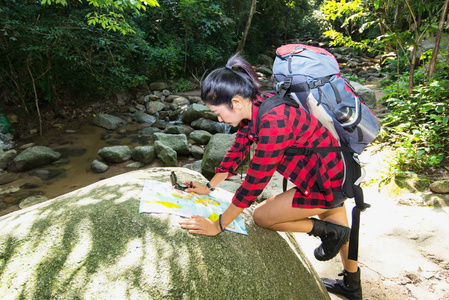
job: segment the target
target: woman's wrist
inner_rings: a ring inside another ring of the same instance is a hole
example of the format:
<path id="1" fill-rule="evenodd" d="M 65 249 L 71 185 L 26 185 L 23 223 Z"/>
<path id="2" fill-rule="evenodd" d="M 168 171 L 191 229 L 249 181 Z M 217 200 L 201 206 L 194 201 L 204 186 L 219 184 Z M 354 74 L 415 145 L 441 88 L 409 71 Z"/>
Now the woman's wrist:
<path id="1" fill-rule="evenodd" d="M 222 220 L 222 214 L 220 214 L 218 219 L 219 227 L 220 231 L 223 232 L 225 230 L 226 226 L 223 227 Z"/>
<path id="2" fill-rule="evenodd" d="M 210 182 L 209 182 L 207 183 L 206 184 L 207 188 L 212 192 L 216 189 L 214 188 L 210 185 Z"/>

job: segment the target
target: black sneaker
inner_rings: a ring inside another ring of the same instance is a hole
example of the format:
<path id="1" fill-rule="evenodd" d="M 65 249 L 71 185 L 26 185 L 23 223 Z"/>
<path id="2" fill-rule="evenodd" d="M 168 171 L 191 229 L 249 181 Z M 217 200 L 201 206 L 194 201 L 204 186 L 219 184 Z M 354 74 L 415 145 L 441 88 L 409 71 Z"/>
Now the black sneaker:
<path id="1" fill-rule="evenodd" d="M 326 278 L 321 278 L 328 292 L 335 294 L 341 295 L 351 300 L 362 300 L 362 289 L 360 281 L 360 269 L 354 273 L 350 273 L 345 271 L 338 276 L 344 276 L 343 279 L 337 279 L 333 280 Z"/>
<path id="2" fill-rule="evenodd" d="M 322 244 L 314 250 L 314 255 L 316 259 L 320 261 L 324 261 L 329 260 L 335 257 L 339 252 L 342 246 L 349 241 L 350 233 L 350 228 L 348 227 L 337 225 L 332 223 L 326 222 L 327 232 L 325 236 L 320 237 Z"/>

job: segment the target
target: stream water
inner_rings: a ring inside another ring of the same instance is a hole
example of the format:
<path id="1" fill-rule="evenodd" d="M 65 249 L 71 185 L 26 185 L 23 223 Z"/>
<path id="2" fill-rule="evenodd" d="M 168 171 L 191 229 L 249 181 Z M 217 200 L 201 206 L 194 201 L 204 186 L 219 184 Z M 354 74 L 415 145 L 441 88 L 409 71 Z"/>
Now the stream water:
<path id="1" fill-rule="evenodd" d="M 19 187 L 20 190 L 10 194 L 6 193 L 0 194 L 0 205 L 0 216 L 19 209 L 19 202 L 32 195 L 42 195 L 50 199 L 86 186 L 97 181 L 136 169 L 127 167 L 132 161 L 116 164 L 110 164 L 109 170 L 103 173 L 94 173 L 91 169 L 91 164 L 94 159 L 101 159 L 97 154 L 99 149 L 109 146 L 126 145 L 132 150 L 135 146 L 153 145 L 152 135 L 140 135 L 141 129 L 148 125 L 136 123 L 131 123 L 115 131 L 110 131 L 94 125 L 84 123 L 82 124 L 70 124 L 48 131 L 42 136 L 37 135 L 21 140 L 18 146 L 30 143 L 49 147 L 54 150 L 63 153 L 62 158 L 55 164 L 39 168 L 28 172 L 10 173 L 18 179 L 2 186 L 3 191 Z M 44 180 L 34 174 L 38 170 L 44 170 L 53 172 L 58 175 L 52 179 Z M 191 157 L 178 157 L 179 167 L 195 160 Z M 146 165 L 141 168 L 161 167 L 165 165 L 156 158 L 152 163 Z"/>

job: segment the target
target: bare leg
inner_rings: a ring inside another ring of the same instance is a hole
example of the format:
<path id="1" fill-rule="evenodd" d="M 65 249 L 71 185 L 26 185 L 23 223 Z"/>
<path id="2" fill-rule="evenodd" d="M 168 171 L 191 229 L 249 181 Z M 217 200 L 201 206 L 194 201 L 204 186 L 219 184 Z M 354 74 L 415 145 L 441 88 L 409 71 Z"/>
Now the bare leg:
<path id="1" fill-rule="evenodd" d="M 336 224 L 345 226 L 349 227 L 345 206 L 328 210 L 323 213 L 318 215 L 320 219 Z M 345 243 L 340 250 L 340 254 L 344 268 L 347 272 L 357 272 L 358 266 L 357 261 L 349 260 L 348 257 L 349 243 Z"/>
<path id="2" fill-rule="evenodd" d="M 324 209 L 304 209 L 292 207 L 292 200 L 296 189 L 291 189 L 272 198 L 268 199 L 257 206 L 253 213 L 254 221 L 261 227 L 278 231 L 299 232 L 303 232 L 307 233 L 311 231 L 313 226 L 313 221 L 308 218 L 310 217 L 322 213 Z"/>

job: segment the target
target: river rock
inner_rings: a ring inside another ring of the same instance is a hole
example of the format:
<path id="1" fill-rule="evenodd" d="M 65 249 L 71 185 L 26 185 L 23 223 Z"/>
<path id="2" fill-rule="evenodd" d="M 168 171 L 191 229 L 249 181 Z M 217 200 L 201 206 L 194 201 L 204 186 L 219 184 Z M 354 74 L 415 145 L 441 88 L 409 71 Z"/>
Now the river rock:
<path id="1" fill-rule="evenodd" d="M 156 140 L 154 143 L 155 151 L 157 155 L 157 156 L 166 166 L 171 167 L 176 167 L 177 165 L 177 152 L 170 147 L 159 140 Z"/>
<path id="2" fill-rule="evenodd" d="M 126 121 L 118 117 L 112 115 L 100 113 L 93 118 L 93 123 L 98 126 L 109 130 L 113 130 L 121 126 L 122 126 L 126 125 Z"/>
<path id="3" fill-rule="evenodd" d="M 188 126 L 184 125 L 174 125 L 172 126 L 168 126 L 164 129 L 163 133 L 170 134 L 183 134 L 187 136 L 190 135 L 191 132 L 195 130 L 194 129 Z"/>
<path id="4" fill-rule="evenodd" d="M 360 97 L 363 102 L 369 107 L 374 107 L 376 104 L 376 97 L 375 92 L 371 89 L 359 83 L 351 81 L 351 85 L 354 87 L 355 91 Z"/>
<path id="5" fill-rule="evenodd" d="M 117 146 L 105 147 L 99 150 L 98 154 L 101 158 L 107 162 L 116 163 L 120 163 L 129 160 L 131 157 L 131 153 L 132 153 L 129 147 L 125 145 L 120 145 L 122 146 Z"/>
<path id="6" fill-rule="evenodd" d="M 146 95 L 144 98 L 144 103 L 146 103 L 150 101 L 159 101 L 159 96 L 155 94 L 149 94 L 151 95 Z"/>
<path id="7" fill-rule="evenodd" d="M 430 185 L 430 190 L 435 193 L 444 194 L 449 193 L 449 180 L 437 180 L 439 181 L 432 182 Z"/>
<path id="8" fill-rule="evenodd" d="M 190 170 L 178 168 L 174 169 L 161 168 L 135 171 L 100 181 L 91 185 L 48 201 L 0 217 L 0 250 L 2 254 L 0 278 L 0 294 L 12 299 L 240 299 L 330 299 L 318 276 L 293 236 L 260 228 L 253 222 L 250 209 L 245 209 L 242 214 L 248 233 L 244 235 L 226 231 L 215 237 L 209 237 L 190 234 L 179 226 L 180 217 L 175 215 L 139 213 L 139 201 L 145 178 L 168 182 L 171 170 L 175 170 L 179 177 L 185 176 L 199 182 L 206 182 L 204 177 Z"/>
<path id="9" fill-rule="evenodd" d="M 161 132 L 161 129 L 160 129 L 156 127 L 144 127 L 143 129 L 142 127 L 141 134 L 144 135 L 152 135 L 156 132 Z"/>
<path id="10" fill-rule="evenodd" d="M 190 101 L 187 98 L 179 96 L 180 97 L 176 97 L 173 101 L 173 105 L 175 105 L 175 107 L 180 107 L 188 105 L 190 105 Z"/>
<path id="11" fill-rule="evenodd" d="M 182 116 L 182 121 L 187 124 L 191 124 L 190 123 L 203 117 L 204 112 L 207 112 L 211 110 L 207 107 L 207 106 L 199 104 L 193 104 L 187 108 Z"/>
<path id="12" fill-rule="evenodd" d="M 0 176 L 0 185 L 2 185 L 13 182 L 19 178 L 19 176 L 17 174 L 13 173 L 6 173 L 1 175 Z"/>
<path id="13" fill-rule="evenodd" d="M 188 98 L 189 102 L 193 104 L 194 103 L 201 104 L 203 102 L 201 98 L 202 97 L 194 96 L 188 96 Z"/>
<path id="14" fill-rule="evenodd" d="M 168 84 L 164 82 L 154 82 L 150 84 L 150 89 L 153 90 L 157 91 L 161 91 L 168 88 Z"/>
<path id="15" fill-rule="evenodd" d="M 125 169 L 131 170 L 138 169 L 144 166 L 145 165 L 141 162 L 137 161 L 129 163 L 125 167 Z"/>
<path id="16" fill-rule="evenodd" d="M 201 145 L 207 145 L 207 144 L 210 140 L 212 136 L 213 135 L 209 132 L 204 130 L 194 130 L 189 136 L 189 138 L 193 140 L 195 142 Z"/>
<path id="17" fill-rule="evenodd" d="M 218 167 L 222 161 L 225 155 L 231 147 L 235 139 L 235 134 L 216 134 L 212 136 L 212 137 L 206 147 L 202 162 L 202 174 L 208 178 L 212 178 L 215 174 L 215 167 Z"/>
<path id="18" fill-rule="evenodd" d="M 155 114 L 160 111 L 164 109 L 166 105 L 158 101 L 152 101 L 154 102 L 149 102 L 146 104 L 146 108 L 147 112 L 151 115 Z"/>
<path id="19" fill-rule="evenodd" d="M 159 141 L 176 151 L 178 154 L 185 155 L 189 155 L 190 151 L 189 152 L 189 147 L 186 135 L 184 134 L 172 134 L 158 133 L 154 133 L 153 136 L 154 141 Z"/>
<path id="20" fill-rule="evenodd" d="M 209 132 L 213 134 L 220 133 L 225 133 L 228 129 L 228 127 L 230 131 L 231 125 L 230 125 L 223 123 L 213 121 L 209 119 L 201 118 L 192 122 L 191 121 L 191 126 L 195 129 L 208 131 Z"/>
<path id="21" fill-rule="evenodd" d="M 191 163 L 183 165 L 183 168 L 187 168 L 194 171 L 201 173 L 201 168 L 202 160 L 198 160 L 194 162 L 190 164 Z"/>
<path id="22" fill-rule="evenodd" d="M 137 112 L 133 114 L 133 118 L 136 122 L 141 123 L 145 123 L 152 124 L 156 122 L 158 120 L 153 116 L 141 111 L 137 111 Z"/>
<path id="23" fill-rule="evenodd" d="M 197 145 L 192 145 L 190 150 L 191 152 L 192 157 L 196 159 L 202 159 L 204 155 L 204 149 L 201 147 Z"/>
<path id="24" fill-rule="evenodd" d="M 48 199 L 46 196 L 42 195 L 32 195 L 34 196 L 30 196 L 23 200 L 19 205 L 20 208 L 22 209 L 33 206 L 34 205 L 47 201 Z"/>
<path id="25" fill-rule="evenodd" d="M 0 154 L 0 169 L 6 169 L 8 165 L 17 155 L 17 151 L 15 150 L 9 150 Z"/>
<path id="26" fill-rule="evenodd" d="M 34 169 L 29 172 L 30 177 L 31 176 L 35 176 L 40 178 L 43 180 L 50 180 L 59 177 L 65 177 L 65 170 L 63 169 Z"/>
<path id="27" fill-rule="evenodd" d="M 109 166 L 105 163 L 99 160 L 95 159 L 94 159 L 91 164 L 91 170 L 95 173 L 102 173 L 106 172 L 109 168 Z"/>
<path id="28" fill-rule="evenodd" d="M 154 146 L 138 146 L 133 149 L 132 154 L 132 159 L 136 161 L 145 163 L 146 164 L 150 163 L 154 159 L 155 155 L 155 151 Z"/>
<path id="29" fill-rule="evenodd" d="M 170 121 L 175 121 L 180 120 L 180 116 L 182 112 L 182 109 L 174 109 L 176 110 L 171 110 L 166 113 L 168 113 L 167 116 Z"/>
<path id="30" fill-rule="evenodd" d="M 61 157 L 60 153 L 52 150 L 51 148 L 44 146 L 35 146 L 28 148 L 16 156 L 10 164 L 11 169 L 19 171 L 24 171 L 39 167 L 45 165 L 49 164 L 57 160 Z"/>

